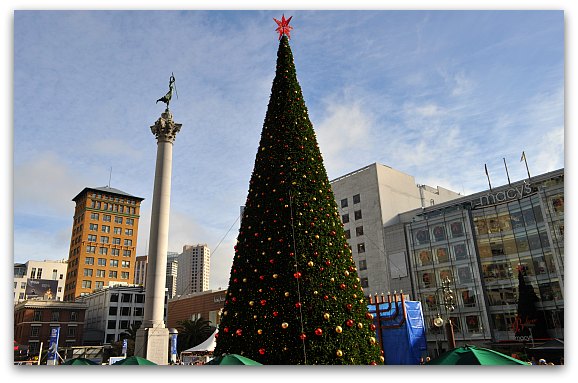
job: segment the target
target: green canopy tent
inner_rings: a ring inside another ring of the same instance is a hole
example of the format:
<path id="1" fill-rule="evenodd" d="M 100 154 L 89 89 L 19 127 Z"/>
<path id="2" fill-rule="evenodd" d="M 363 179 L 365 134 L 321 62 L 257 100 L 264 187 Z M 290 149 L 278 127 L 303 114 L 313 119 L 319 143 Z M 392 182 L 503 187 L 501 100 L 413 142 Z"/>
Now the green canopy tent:
<path id="1" fill-rule="evenodd" d="M 430 361 L 427 365 L 528 365 L 528 363 L 522 361 L 496 351 L 489 349 L 470 345 L 466 345 L 446 352 L 435 359 Z"/>
<path id="2" fill-rule="evenodd" d="M 131 356 L 113 363 L 113 365 L 155 365 L 157 364 L 153 362 L 141 357 L 137 356 Z"/>
<path id="3" fill-rule="evenodd" d="M 73 358 L 66 361 L 67 362 L 62 363 L 62 365 L 98 365 L 98 363 L 92 361 L 92 360 L 80 357 L 76 357 L 78 358 Z"/>
<path id="4" fill-rule="evenodd" d="M 262 365 L 261 363 L 237 354 L 227 354 L 218 356 L 213 359 L 205 364 L 212 365 Z"/>

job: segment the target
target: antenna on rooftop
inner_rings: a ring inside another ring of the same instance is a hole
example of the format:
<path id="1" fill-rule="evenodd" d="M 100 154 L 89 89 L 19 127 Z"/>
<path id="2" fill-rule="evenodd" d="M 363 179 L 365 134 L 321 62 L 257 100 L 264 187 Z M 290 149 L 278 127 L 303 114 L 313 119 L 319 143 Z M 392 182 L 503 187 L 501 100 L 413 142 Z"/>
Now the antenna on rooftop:
<path id="1" fill-rule="evenodd" d="M 108 186 L 110 189 L 111 185 L 110 187 L 111 183 L 112 170 L 112 166 L 110 169 L 109 176 L 109 181 Z"/>

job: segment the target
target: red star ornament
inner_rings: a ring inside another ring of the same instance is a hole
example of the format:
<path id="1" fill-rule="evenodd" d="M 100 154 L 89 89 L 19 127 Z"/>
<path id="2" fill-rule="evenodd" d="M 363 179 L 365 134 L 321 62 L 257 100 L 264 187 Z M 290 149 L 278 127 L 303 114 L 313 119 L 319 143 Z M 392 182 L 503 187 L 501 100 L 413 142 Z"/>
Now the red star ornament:
<path id="1" fill-rule="evenodd" d="M 279 41 L 283 35 L 286 35 L 290 40 L 290 32 L 293 27 L 289 25 L 290 20 L 291 22 L 292 16 L 287 19 L 286 20 L 283 13 L 282 19 L 280 21 L 274 18 L 274 21 L 277 23 L 278 27 L 276 30 L 279 34 Z"/>

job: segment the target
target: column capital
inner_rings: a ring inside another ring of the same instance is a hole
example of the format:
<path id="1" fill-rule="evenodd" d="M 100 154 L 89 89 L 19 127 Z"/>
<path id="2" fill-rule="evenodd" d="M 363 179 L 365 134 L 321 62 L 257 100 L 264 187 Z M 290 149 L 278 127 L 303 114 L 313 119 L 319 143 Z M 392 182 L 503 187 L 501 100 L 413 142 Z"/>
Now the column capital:
<path id="1" fill-rule="evenodd" d="M 172 114 L 167 108 L 161 115 L 154 125 L 150 127 L 152 132 L 155 136 L 157 138 L 157 142 L 168 142 L 173 143 L 176 137 L 176 135 L 180 130 L 182 124 L 176 123 L 174 122 Z"/>

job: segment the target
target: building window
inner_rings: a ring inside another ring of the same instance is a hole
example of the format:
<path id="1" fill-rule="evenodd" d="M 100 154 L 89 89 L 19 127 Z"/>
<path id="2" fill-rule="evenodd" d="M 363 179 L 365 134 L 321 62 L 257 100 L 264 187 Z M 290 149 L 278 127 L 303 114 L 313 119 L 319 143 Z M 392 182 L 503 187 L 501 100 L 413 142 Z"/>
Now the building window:
<path id="1" fill-rule="evenodd" d="M 351 234 L 349 229 L 347 230 L 345 230 L 345 237 L 346 239 L 350 239 L 351 238 Z"/>
<path id="2" fill-rule="evenodd" d="M 116 329 L 116 320 L 109 320 L 107 325 L 107 329 Z"/>
<path id="3" fill-rule="evenodd" d="M 121 272 L 121 279 L 129 279 L 129 272 Z"/>
<path id="4" fill-rule="evenodd" d="M 361 210 L 358 210 L 354 212 L 355 217 L 355 221 L 356 220 L 362 219 L 362 214 Z"/>
<path id="5" fill-rule="evenodd" d="M 91 286 L 92 282 L 89 280 L 83 280 L 82 283 L 82 288 L 87 288 L 87 289 L 91 288 Z"/>
<path id="6" fill-rule="evenodd" d="M 110 302 L 118 302 L 119 297 L 118 293 L 114 293 L 112 294 L 111 294 L 110 298 Z"/>
<path id="7" fill-rule="evenodd" d="M 136 294 L 135 299 L 136 303 L 144 303 L 145 297 L 145 295 L 143 294 Z"/>
<path id="8" fill-rule="evenodd" d="M 126 221 L 126 225 L 131 226 L 135 225 L 134 224 L 134 219 L 130 218 L 127 218 Z"/>
<path id="9" fill-rule="evenodd" d="M 92 276 L 93 274 L 93 269 L 89 269 L 85 268 L 84 271 L 84 276 Z"/>
<path id="10" fill-rule="evenodd" d="M 68 336 L 71 337 L 75 337 L 76 335 L 76 326 L 68 326 L 67 333 L 68 331 Z"/>
<path id="11" fill-rule="evenodd" d="M 366 260 L 360 260 L 359 263 L 359 270 L 366 270 L 367 268 L 367 264 Z"/>
<path id="12" fill-rule="evenodd" d="M 349 222 L 349 214 L 346 214 L 342 215 L 342 221 L 344 224 Z"/>
<path id="13" fill-rule="evenodd" d="M 124 302 L 132 302 L 132 294 L 127 294 L 123 293 L 121 296 L 121 301 Z"/>
<path id="14" fill-rule="evenodd" d="M 144 311 L 142 307 L 134 307 L 133 314 L 133 316 L 142 316 L 144 315 Z"/>
<path id="15" fill-rule="evenodd" d="M 70 321 L 77 321 L 78 319 L 78 313 L 75 311 L 71 311 L 70 314 Z"/>
<path id="16" fill-rule="evenodd" d="M 88 245 L 86 248 L 86 253 L 95 253 L 96 249 L 96 246 Z"/>
<path id="17" fill-rule="evenodd" d="M 106 259 L 104 258 L 98 258 L 98 266 L 106 266 Z"/>
<path id="18" fill-rule="evenodd" d="M 123 259 L 121 266 L 124 268 L 129 268 L 130 266 L 130 261 L 124 261 Z"/>
<path id="19" fill-rule="evenodd" d="M 42 312 L 39 310 L 35 310 L 34 312 L 33 321 L 41 321 L 42 319 Z"/>
<path id="20" fill-rule="evenodd" d="M 123 218 L 118 216 L 115 216 L 115 223 L 122 224 L 123 220 Z"/>
<path id="21" fill-rule="evenodd" d="M 88 241 L 91 242 L 96 242 L 97 240 L 97 236 L 95 235 L 89 234 L 88 237 Z"/>
<path id="22" fill-rule="evenodd" d="M 360 227 L 356 227 L 356 236 L 362 236 L 364 234 L 363 227 L 364 226 L 358 226 Z"/>
<path id="23" fill-rule="evenodd" d="M 117 271 L 110 270 L 109 273 L 109 278 L 117 278 Z"/>
<path id="24" fill-rule="evenodd" d="M 348 206 L 348 202 L 347 198 L 343 199 L 341 201 L 341 207 L 344 208 Z"/>
<path id="25" fill-rule="evenodd" d="M 121 239 L 119 238 L 113 237 L 113 241 L 112 244 L 115 245 L 120 245 L 121 241 L 120 243 Z"/>
<path id="26" fill-rule="evenodd" d="M 114 231 L 113 229 L 114 234 L 119 235 L 123 234 L 122 233 L 122 229 L 119 227 L 114 227 Z"/>
<path id="27" fill-rule="evenodd" d="M 108 253 L 108 248 L 104 247 L 100 247 L 99 250 L 99 254 L 103 255 L 107 255 Z"/>
<path id="28" fill-rule="evenodd" d="M 357 194 L 353 196 L 353 203 L 355 204 L 360 203 L 360 194 Z"/>
<path id="29" fill-rule="evenodd" d="M 85 260 L 85 264 L 88 265 L 93 265 L 94 263 L 94 257 L 86 257 Z"/>
<path id="30" fill-rule="evenodd" d="M 108 244 L 109 242 L 109 237 L 107 236 L 101 236 L 100 238 L 100 242 L 103 244 Z"/>
<path id="31" fill-rule="evenodd" d="M 60 312 L 58 311 L 52 311 L 51 314 L 51 321 L 54 322 L 58 322 L 60 317 Z"/>
<path id="32" fill-rule="evenodd" d="M 107 233 L 111 232 L 110 231 L 110 226 L 106 225 L 102 225 L 102 232 Z"/>
<path id="33" fill-rule="evenodd" d="M 358 253 L 364 253 L 365 251 L 365 247 L 364 243 L 359 243 L 357 246 Z"/>
<path id="34" fill-rule="evenodd" d="M 95 281 L 95 289 L 102 289 L 104 286 L 104 282 L 102 281 Z"/>
<path id="35" fill-rule="evenodd" d="M 128 329 L 129 327 L 129 322 L 131 321 L 125 320 L 121 320 L 120 323 L 120 329 Z"/>
<path id="36" fill-rule="evenodd" d="M 93 220 L 99 220 L 99 213 L 91 213 L 90 219 L 91 218 Z"/>
<path id="37" fill-rule="evenodd" d="M 39 326 L 34 326 L 30 327 L 30 337 L 37 337 L 39 336 L 39 332 L 40 328 Z"/>
<path id="38" fill-rule="evenodd" d="M 122 307 L 121 310 L 121 316 L 128 316 L 132 315 L 130 313 L 130 307 Z"/>
<path id="39" fill-rule="evenodd" d="M 106 214 L 104 215 L 103 216 L 103 221 L 106 222 L 110 222 L 111 220 L 111 215 Z"/>
<path id="40" fill-rule="evenodd" d="M 103 278 L 105 277 L 105 270 L 99 269 L 97 269 L 96 273 L 96 277 Z"/>
<path id="41" fill-rule="evenodd" d="M 117 314 L 118 307 L 116 306 L 111 306 L 109 307 L 109 311 L 108 315 L 112 316 L 116 316 Z"/>
<path id="42" fill-rule="evenodd" d="M 368 278 L 362 278 L 360 279 L 361 287 L 363 288 L 367 288 L 369 286 L 368 282 Z"/>
<path id="43" fill-rule="evenodd" d="M 109 261 L 109 266 L 112 267 L 118 267 L 118 260 L 114 260 L 112 259 L 110 260 Z"/>
<path id="44" fill-rule="evenodd" d="M 98 224 L 96 224 L 90 223 L 89 226 L 89 230 L 93 231 L 97 231 L 98 229 Z"/>
<path id="45" fill-rule="evenodd" d="M 125 235 L 127 235 L 132 236 L 133 234 L 133 229 L 125 229 Z"/>
<path id="46" fill-rule="evenodd" d="M 132 246 L 132 240 L 130 239 L 125 239 L 124 242 L 124 246 Z"/>
<path id="47" fill-rule="evenodd" d="M 30 276 L 31 279 L 35 279 L 36 277 L 36 268 L 32 268 Z"/>
<path id="48" fill-rule="evenodd" d="M 130 257 L 131 255 L 131 250 L 124 250 L 123 252 L 123 256 Z"/>
<path id="49" fill-rule="evenodd" d="M 120 250 L 118 249 L 111 249 L 111 255 L 114 256 L 119 256 L 120 252 Z"/>

